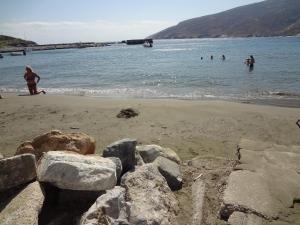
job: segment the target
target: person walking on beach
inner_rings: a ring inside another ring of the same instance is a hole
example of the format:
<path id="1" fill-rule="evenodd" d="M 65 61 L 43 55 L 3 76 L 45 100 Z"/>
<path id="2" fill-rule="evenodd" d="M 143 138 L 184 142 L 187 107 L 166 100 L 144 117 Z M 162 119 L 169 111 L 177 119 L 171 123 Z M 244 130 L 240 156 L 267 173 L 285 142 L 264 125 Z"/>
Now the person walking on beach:
<path id="1" fill-rule="evenodd" d="M 30 92 L 30 95 L 36 95 L 41 93 L 45 94 L 47 93 L 43 90 L 41 91 L 37 91 L 37 83 L 39 83 L 40 79 L 40 76 L 33 72 L 32 68 L 30 66 L 26 66 L 25 70 L 26 70 L 24 75 L 24 79 L 26 80 L 29 92 Z M 36 80 L 37 77 L 37 81 Z"/>

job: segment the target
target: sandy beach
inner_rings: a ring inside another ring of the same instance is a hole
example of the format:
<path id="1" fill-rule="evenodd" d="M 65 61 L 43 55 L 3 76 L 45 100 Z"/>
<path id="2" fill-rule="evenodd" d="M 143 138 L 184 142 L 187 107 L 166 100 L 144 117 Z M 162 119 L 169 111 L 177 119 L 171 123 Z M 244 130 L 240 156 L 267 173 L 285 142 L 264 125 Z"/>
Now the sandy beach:
<path id="1" fill-rule="evenodd" d="M 0 124 L 1 141 L 0 145 L 1 153 L 8 157 L 14 154 L 19 144 L 27 140 L 31 140 L 36 136 L 54 129 L 66 132 L 83 132 L 95 138 L 97 145 L 97 152 L 101 152 L 105 146 L 115 141 L 126 137 L 135 138 L 142 144 L 156 144 L 169 147 L 175 150 L 184 161 L 199 156 L 214 156 L 232 158 L 236 147 L 241 138 L 263 141 L 286 145 L 300 145 L 299 129 L 295 122 L 300 118 L 300 109 L 236 103 L 217 101 L 156 100 L 134 99 L 110 99 L 70 96 L 41 95 L 37 96 L 19 96 L 15 94 L 3 94 L 4 99 L 1 99 Z M 121 111 L 119 110 L 130 107 L 139 111 L 139 116 L 129 119 L 120 119 L 115 116 Z"/>
<path id="2" fill-rule="evenodd" d="M 136 138 L 139 144 L 156 144 L 174 149 L 183 161 L 182 168 L 184 181 L 182 190 L 175 193 L 180 204 L 180 213 L 177 220 L 182 225 L 189 224 L 192 216 L 191 205 L 191 186 L 195 177 L 202 173 L 209 191 L 206 193 L 209 204 L 205 206 L 206 224 L 225 224 L 219 219 L 220 200 L 226 180 L 231 172 L 235 162 L 237 146 L 242 138 L 288 146 L 300 145 L 299 128 L 296 123 L 300 118 L 300 108 L 293 108 L 237 103 L 221 101 L 195 101 L 177 100 L 115 99 L 110 99 L 86 97 L 45 95 L 33 96 L 19 96 L 15 94 L 2 94 L 0 113 L 0 129 L 1 139 L 0 144 L 1 154 L 7 157 L 13 155 L 20 144 L 37 136 L 55 129 L 65 132 L 83 132 L 93 137 L 96 141 L 96 152 L 100 154 L 106 146 L 115 141 L 125 138 Z M 129 119 L 115 117 L 121 109 L 132 108 L 139 112 L 139 116 Z M 193 168 L 188 166 L 192 159 L 196 159 Z"/>

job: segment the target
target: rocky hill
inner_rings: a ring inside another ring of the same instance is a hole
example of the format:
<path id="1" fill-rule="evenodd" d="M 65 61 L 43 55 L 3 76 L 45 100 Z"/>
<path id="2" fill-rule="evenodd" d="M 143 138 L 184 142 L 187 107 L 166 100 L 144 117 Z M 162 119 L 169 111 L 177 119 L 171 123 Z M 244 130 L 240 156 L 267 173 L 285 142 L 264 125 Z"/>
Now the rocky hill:
<path id="1" fill-rule="evenodd" d="M 34 42 L 12 37 L 3 35 L 0 35 L 0 48 L 5 47 L 25 47 L 34 46 L 38 44 Z"/>
<path id="2" fill-rule="evenodd" d="M 191 19 L 181 22 L 177 25 L 166 29 L 149 37 L 157 39 L 186 38 L 197 38 L 220 37 L 230 37 L 273 36 L 279 36 L 300 35 L 300 0 L 266 0 L 261 2 L 239 7 L 216 14 Z"/>

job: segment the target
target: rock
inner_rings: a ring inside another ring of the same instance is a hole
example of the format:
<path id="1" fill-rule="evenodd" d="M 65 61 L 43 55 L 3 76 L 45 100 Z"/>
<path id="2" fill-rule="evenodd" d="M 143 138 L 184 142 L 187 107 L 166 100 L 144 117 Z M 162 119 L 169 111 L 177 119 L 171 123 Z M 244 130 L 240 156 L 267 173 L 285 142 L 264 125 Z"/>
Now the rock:
<path id="1" fill-rule="evenodd" d="M 173 193 L 172 193 L 165 180 L 161 175 L 158 170 L 154 165 L 150 164 L 145 164 L 144 166 L 138 167 L 135 171 L 126 173 L 122 178 L 121 182 L 121 186 L 125 187 L 126 191 L 126 200 L 128 203 L 129 208 L 128 221 L 129 225 L 152 225 L 156 224 L 163 225 L 177 225 L 176 216 L 179 209 L 178 207 L 178 203 Z"/>
<path id="2" fill-rule="evenodd" d="M 152 163 L 157 166 L 159 171 L 161 174 L 166 180 L 168 184 L 172 191 L 178 190 L 182 188 L 182 175 L 180 170 L 180 166 L 176 163 L 166 158 L 160 156 Z"/>
<path id="3" fill-rule="evenodd" d="M 117 114 L 117 118 L 126 118 L 126 119 L 138 116 L 139 114 L 140 113 L 136 110 L 131 108 L 126 108 L 128 109 L 122 109 L 118 115 Z"/>
<path id="4" fill-rule="evenodd" d="M 35 182 L 30 184 L 24 189 L 14 198 L 7 204 L 0 214 L 0 225 L 19 225 L 23 224 L 30 225 L 38 225 L 38 216 L 43 206 L 44 196 L 38 182 Z"/>
<path id="5" fill-rule="evenodd" d="M 111 160 L 115 163 L 116 167 L 116 172 L 117 180 L 119 181 L 121 177 L 122 171 L 122 163 L 120 159 L 115 157 L 109 157 L 107 158 Z"/>
<path id="6" fill-rule="evenodd" d="M 62 150 L 67 151 L 71 151 L 85 155 L 88 154 L 95 154 L 95 140 L 87 135 L 83 133 L 73 133 L 65 134 L 60 131 L 56 130 L 52 130 L 51 132 L 43 134 L 35 138 L 31 142 L 27 141 L 22 144 L 17 148 L 16 155 L 26 153 L 32 153 L 36 155 L 37 160 L 40 158 L 43 152 Z"/>
<path id="7" fill-rule="evenodd" d="M 0 160 L 3 159 L 4 159 L 4 157 L 0 152 Z"/>
<path id="8" fill-rule="evenodd" d="M 47 182 L 53 185 L 62 189 L 76 190 L 95 191 L 107 190 L 112 188 L 116 185 L 117 181 L 116 172 L 116 165 L 112 160 L 100 157 L 101 156 L 86 156 L 74 153 L 68 152 L 53 151 L 44 153 L 43 157 L 39 161 L 37 170 L 38 178 L 39 182 Z"/>
<path id="9" fill-rule="evenodd" d="M 119 141 L 118 141 L 111 144 L 104 149 L 103 153 L 103 157 L 116 157 L 120 159 L 122 163 L 123 172 L 121 173 L 124 173 L 130 170 L 134 169 L 135 165 L 136 165 L 135 152 L 137 141 L 133 139 L 124 139 Z"/>
<path id="10" fill-rule="evenodd" d="M 0 160 L 0 191 L 2 191 L 23 184 L 27 183 L 35 179 L 36 179 L 36 165 L 35 156 L 31 154 L 23 154 L 21 155 L 20 155 L 3 159 Z"/>
<path id="11" fill-rule="evenodd" d="M 192 225 L 201 225 L 203 222 L 204 205 L 205 197 L 205 183 L 200 179 L 199 179 L 195 181 L 192 186 L 192 194 L 193 206 L 193 210 Z"/>
<path id="12" fill-rule="evenodd" d="M 2 95 L 0 95 L 0 99 L 3 99 Z"/>
<path id="13" fill-rule="evenodd" d="M 136 162 L 136 166 L 141 166 L 145 164 L 141 156 L 137 150 L 135 153 Z"/>
<path id="14" fill-rule="evenodd" d="M 180 164 L 180 159 L 176 153 L 172 150 L 169 148 L 162 148 L 161 146 L 155 145 L 144 145 L 140 146 L 135 147 L 143 159 L 144 162 L 147 163 L 151 163 L 159 156 L 165 157 L 166 158 L 179 164 Z"/>
<path id="15" fill-rule="evenodd" d="M 80 221 L 80 225 L 93 225 L 106 224 L 110 225 L 119 224 L 124 224 L 122 225 L 128 224 L 127 219 L 127 210 L 126 212 L 127 205 L 125 201 L 125 189 L 121 187 L 117 186 L 115 188 L 106 192 L 106 194 L 100 196 L 96 201 L 90 208 L 82 217 Z"/>
<path id="16" fill-rule="evenodd" d="M 234 212 L 230 217 L 228 221 L 229 223 L 229 225 L 267 225 L 263 218 L 257 216 L 252 214 L 247 214 L 240 212 Z"/>
<path id="17" fill-rule="evenodd" d="M 294 146 L 290 148 L 286 146 L 275 145 L 268 143 L 256 142 L 245 139 L 241 141 L 239 150 L 240 156 L 240 163 L 236 166 L 235 171 L 230 174 L 227 187 L 224 192 L 223 202 L 223 206 L 221 210 L 221 214 L 222 218 L 227 219 L 236 211 L 242 212 L 246 212 L 271 221 L 281 217 L 290 217 L 288 211 L 293 207 L 296 199 L 300 199 L 300 167 L 299 163 L 300 155 L 294 152 L 299 146 Z"/>

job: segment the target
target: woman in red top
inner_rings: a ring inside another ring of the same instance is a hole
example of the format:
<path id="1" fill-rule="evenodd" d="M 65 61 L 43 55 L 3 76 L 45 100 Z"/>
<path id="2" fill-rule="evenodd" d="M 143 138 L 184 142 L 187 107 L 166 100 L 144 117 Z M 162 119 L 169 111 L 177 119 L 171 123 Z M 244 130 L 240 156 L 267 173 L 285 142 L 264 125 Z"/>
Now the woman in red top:
<path id="1" fill-rule="evenodd" d="M 44 94 L 47 93 L 43 90 L 41 91 L 37 91 L 37 84 L 40 80 L 40 77 L 35 73 L 32 70 L 29 66 L 26 66 L 26 71 L 24 75 L 24 79 L 26 80 L 29 92 L 30 92 L 30 95 L 34 95 L 42 93 Z M 34 80 L 37 78 L 37 81 Z"/>

